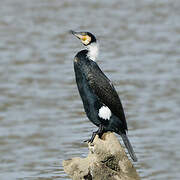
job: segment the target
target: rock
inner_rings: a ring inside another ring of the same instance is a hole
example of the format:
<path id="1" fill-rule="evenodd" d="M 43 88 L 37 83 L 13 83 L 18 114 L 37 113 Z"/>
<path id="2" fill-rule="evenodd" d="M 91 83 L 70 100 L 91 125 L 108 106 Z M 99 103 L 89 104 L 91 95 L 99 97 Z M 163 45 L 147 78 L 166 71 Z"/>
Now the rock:
<path id="1" fill-rule="evenodd" d="M 74 180 L 140 180 L 140 178 L 136 171 L 136 170 L 131 162 L 128 158 L 125 152 L 123 147 L 120 145 L 119 141 L 113 133 L 109 132 L 108 133 L 104 133 L 101 140 L 97 135 L 95 138 L 93 142 L 88 144 L 89 148 L 89 153 L 87 157 L 85 158 L 79 158 L 79 157 L 63 161 L 64 171 Z"/>

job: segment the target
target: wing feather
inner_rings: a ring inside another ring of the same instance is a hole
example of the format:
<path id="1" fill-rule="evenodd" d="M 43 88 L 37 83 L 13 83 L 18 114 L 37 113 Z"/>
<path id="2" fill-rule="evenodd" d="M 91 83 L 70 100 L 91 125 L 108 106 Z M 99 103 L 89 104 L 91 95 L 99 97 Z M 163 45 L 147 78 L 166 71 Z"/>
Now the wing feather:
<path id="1" fill-rule="evenodd" d="M 98 65 L 94 62 L 93 66 L 89 72 L 88 73 L 87 80 L 89 84 L 90 87 L 100 100 L 103 103 L 111 110 L 113 114 L 117 116 L 123 123 L 125 129 L 127 130 L 127 125 L 125 116 L 122 104 L 121 103 L 120 99 L 112 83 L 101 70 Z"/>

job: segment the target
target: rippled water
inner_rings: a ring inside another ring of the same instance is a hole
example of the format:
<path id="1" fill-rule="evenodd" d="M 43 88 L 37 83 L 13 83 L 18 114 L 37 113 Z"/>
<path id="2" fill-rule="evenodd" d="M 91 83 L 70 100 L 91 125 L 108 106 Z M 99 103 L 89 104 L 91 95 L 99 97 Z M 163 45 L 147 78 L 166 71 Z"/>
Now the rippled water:
<path id="1" fill-rule="evenodd" d="M 84 113 L 75 83 L 72 60 L 76 52 L 82 48 L 78 40 L 67 33 L 68 30 L 87 30 L 96 34 L 100 42 L 100 56 L 98 62 L 100 66 L 113 81 L 122 101 L 126 111 L 129 129 L 129 136 L 139 159 L 135 165 L 142 179 L 151 180 L 180 179 L 180 130 L 180 109 L 180 31 L 180 2 L 176 0 L 171 1 L 165 0 L 141 0 L 137 1 L 117 0 L 106 1 L 40 0 L 1 0 L 0 21 L 0 165 L 0 179 L 10 180 L 15 179 L 68 179 L 62 168 L 62 159 L 78 156 L 85 156 L 87 152 L 86 144 L 83 144 L 83 140 L 90 136 L 95 127 L 89 122 Z"/>

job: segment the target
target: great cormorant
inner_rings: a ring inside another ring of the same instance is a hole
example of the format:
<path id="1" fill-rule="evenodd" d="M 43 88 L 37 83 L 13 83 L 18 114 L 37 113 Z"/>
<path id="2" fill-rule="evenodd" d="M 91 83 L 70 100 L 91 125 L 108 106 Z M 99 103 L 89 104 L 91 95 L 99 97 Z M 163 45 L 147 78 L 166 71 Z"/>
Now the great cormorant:
<path id="1" fill-rule="evenodd" d="M 101 139 L 104 132 L 110 131 L 119 134 L 122 138 L 125 145 L 133 161 L 138 161 L 135 154 L 126 134 L 127 129 L 128 130 L 125 116 L 123 108 L 119 97 L 112 83 L 102 71 L 99 67 L 95 61 L 97 57 L 98 53 L 98 46 L 97 41 L 95 37 L 92 33 L 88 32 L 76 32 L 71 30 L 70 32 L 78 38 L 80 39 L 83 44 L 87 48 L 77 53 L 74 59 L 74 69 L 75 73 L 76 81 L 80 95 L 82 99 L 85 111 L 90 121 L 100 128 L 95 132 L 93 132 L 91 139 L 87 140 L 92 143 L 97 133 Z"/>

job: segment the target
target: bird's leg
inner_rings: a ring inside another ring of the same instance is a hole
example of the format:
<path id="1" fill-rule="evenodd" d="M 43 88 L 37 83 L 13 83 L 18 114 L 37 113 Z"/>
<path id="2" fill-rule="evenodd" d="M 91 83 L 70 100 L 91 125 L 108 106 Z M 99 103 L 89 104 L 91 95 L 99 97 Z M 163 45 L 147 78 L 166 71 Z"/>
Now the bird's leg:
<path id="1" fill-rule="evenodd" d="M 97 132 L 97 133 L 99 137 L 100 138 L 101 138 L 104 132 L 104 128 L 103 125 L 100 124 L 99 128 Z"/>
<path id="2" fill-rule="evenodd" d="M 100 123 L 99 129 L 97 131 L 93 132 L 91 138 L 87 140 L 83 141 L 86 142 L 87 142 L 90 143 L 88 142 L 92 143 L 93 142 L 96 135 L 98 135 L 100 139 L 102 137 L 104 129 L 102 125 Z"/>
<path id="3" fill-rule="evenodd" d="M 92 143 L 98 131 L 94 131 L 96 132 L 93 132 L 91 138 L 84 141 L 85 142 L 87 142 L 90 143 L 88 142 Z"/>

